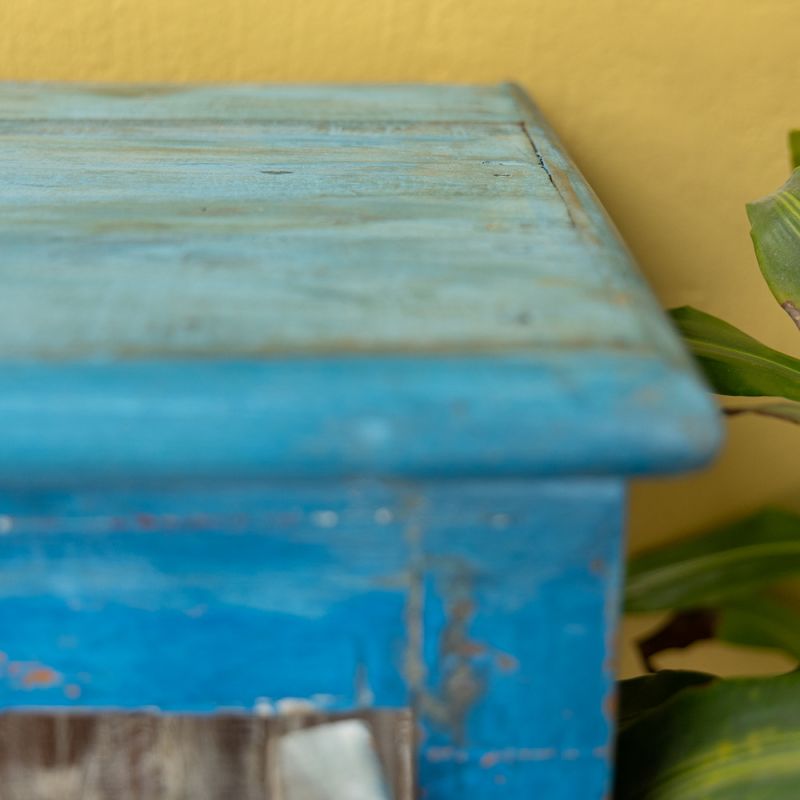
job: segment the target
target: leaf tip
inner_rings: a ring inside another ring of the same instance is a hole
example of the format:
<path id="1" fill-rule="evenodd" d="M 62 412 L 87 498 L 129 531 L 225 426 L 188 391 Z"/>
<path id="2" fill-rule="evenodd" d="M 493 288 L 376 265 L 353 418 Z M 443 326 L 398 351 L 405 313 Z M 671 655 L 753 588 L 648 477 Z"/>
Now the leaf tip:
<path id="1" fill-rule="evenodd" d="M 788 140 L 789 138 L 789 146 L 791 162 L 793 169 L 796 169 L 800 167 L 800 130 L 793 130 L 789 132 Z"/>

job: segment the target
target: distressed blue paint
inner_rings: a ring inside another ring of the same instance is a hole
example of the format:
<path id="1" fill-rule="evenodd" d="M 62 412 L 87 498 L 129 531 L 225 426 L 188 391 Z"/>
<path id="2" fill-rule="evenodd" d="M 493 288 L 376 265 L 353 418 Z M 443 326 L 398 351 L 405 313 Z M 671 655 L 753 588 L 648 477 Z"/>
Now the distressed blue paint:
<path id="1" fill-rule="evenodd" d="M 118 474 L 386 474 L 631 473 L 677 470 L 705 461 L 720 441 L 717 415 L 688 360 L 597 202 L 537 111 L 515 87 L 232 88 L 11 86 L 0 86 L 0 281 L 4 306 L 0 319 L 0 434 L 8 444 L 0 453 L 0 479 L 93 479 L 99 469 Z"/>
<path id="2" fill-rule="evenodd" d="M 434 714 L 428 714 L 421 763 L 423 783 L 431 797 L 564 797 L 599 798 L 604 797 L 611 740 L 614 644 L 611 632 L 615 626 L 620 557 L 619 543 L 623 500 L 620 483 L 569 483 L 530 487 L 506 498 L 507 517 L 492 514 L 483 526 L 465 526 L 462 521 L 498 503 L 500 493 L 495 485 L 439 487 L 435 491 L 436 525 L 426 529 L 419 546 L 427 566 L 424 609 L 425 691 L 432 695 Z M 441 704 L 451 707 L 452 718 L 443 722 L 437 717 Z M 476 696 L 461 706 L 459 696 L 469 697 L 474 690 Z"/>
<path id="3" fill-rule="evenodd" d="M 112 489 L 91 492 L 17 491 L 2 497 L 4 537 L 0 538 L 0 641 L 7 657 L 0 675 L 0 704 L 6 707 L 154 707 L 171 711 L 206 712 L 224 708 L 252 709 L 267 699 L 303 698 L 329 709 L 416 704 L 425 729 L 420 772 L 430 798 L 450 798 L 471 787 L 477 798 L 549 783 L 556 761 L 575 775 L 561 781 L 586 797 L 601 797 L 611 728 L 604 703 L 614 679 L 609 668 L 608 607 L 615 607 L 622 486 L 615 481 L 530 482 L 490 480 L 417 483 L 336 482 L 222 486 L 173 485 L 150 490 Z M 26 675 L 43 668 L 54 671 L 53 684 L 26 686 Z"/>
<path id="4" fill-rule="evenodd" d="M 2 118 L 10 120 L 75 121 L 98 120 L 166 120 L 244 122 L 250 121 L 321 122 L 382 122 L 415 121 L 436 123 L 457 121 L 475 123 L 518 122 L 521 113 L 513 93 L 494 86 L 423 86 L 411 84 L 387 85 L 250 85 L 244 84 L 186 85 L 142 84 L 138 85 L 55 83 L 6 83 L 2 85 Z"/>
<path id="5" fill-rule="evenodd" d="M 601 800 L 608 782 L 613 637 L 618 614 L 624 477 L 696 467 L 720 444 L 718 414 L 690 362 L 596 199 L 536 109 L 516 87 L 114 87 L 5 84 L 0 86 L 0 647 L 0 707 L 155 708 L 196 713 L 304 697 L 327 709 L 414 706 L 423 729 L 418 762 L 426 800 L 529 798 Z"/>
<path id="6" fill-rule="evenodd" d="M 155 707 L 170 710 L 209 711 L 222 707 L 253 708 L 259 698 L 329 696 L 320 704 L 332 708 L 352 708 L 358 704 L 359 682 L 375 682 L 379 698 L 399 706 L 408 702 L 396 659 L 386 658 L 403 638 L 405 545 L 397 522 L 375 525 L 375 511 L 397 501 L 395 494 L 375 487 L 366 496 L 358 486 L 325 485 L 312 487 L 216 488 L 127 493 L 119 491 L 74 496 L 47 492 L 9 496 L 4 503 L 12 529 L 0 542 L 3 610 L 0 637 L 11 661 L 43 663 L 63 676 L 52 689 L 32 691 L 23 688 L 24 674 L 4 676 L 2 704 Z M 71 699 L 64 694 L 67 684 L 80 686 L 80 697 Z"/>
<path id="7" fill-rule="evenodd" d="M 251 362 L 139 362 L 102 365 L 6 365 L 0 372 L 0 417 L 4 443 L 0 451 L 0 479 L 4 482 L 67 482 L 167 476 L 392 474 L 410 476 L 602 474 L 634 474 L 685 469 L 703 462 L 717 445 L 719 431 L 712 402 L 700 389 L 693 374 L 648 358 L 583 350 L 555 355 L 413 358 L 362 357 Z"/>

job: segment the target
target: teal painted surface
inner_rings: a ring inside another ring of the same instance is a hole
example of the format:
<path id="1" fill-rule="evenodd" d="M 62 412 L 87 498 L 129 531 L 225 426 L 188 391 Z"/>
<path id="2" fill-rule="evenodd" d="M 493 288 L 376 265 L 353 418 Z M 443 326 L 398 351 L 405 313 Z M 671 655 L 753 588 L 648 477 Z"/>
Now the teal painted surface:
<path id="1" fill-rule="evenodd" d="M 70 435 L 88 420 L 68 402 L 70 385 L 85 381 L 82 364 L 192 360 L 199 364 L 188 371 L 180 393 L 187 412 L 180 418 L 203 438 L 203 415 L 191 415 L 212 382 L 220 407 L 238 408 L 233 387 L 227 396 L 219 360 L 251 359 L 270 383 L 286 380 L 286 359 L 305 375 L 316 370 L 314 393 L 297 392 L 292 404 L 297 415 L 336 417 L 335 390 L 326 409 L 323 383 L 335 379 L 363 394 L 363 413 L 388 429 L 401 423 L 370 390 L 356 355 L 384 356 L 374 369 L 385 386 L 396 358 L 419 356 L 423 365 L 412 374 L 400 368 L 412 396 L 438 393 L 427 363 L 440 357 L 495 357 L 497 375 L 483 361 L 478 374 L 492 396 L 506 378 L 505 360 L 530 359 L 525 377 L 517 373 L 515 392 L 529 392 L 531 404 L 514 403 L 522 435 L 542 418 L 536 397 L 554 391 L 579 427 L 582 413 L 576 401 L 589 385 L 610 433 L 624 427 L 631 411 L 648 417 L 649 432 L 633 443 L 628 466 L 615 448 L 588 438 L 582 453 L 572 448 L 567 468 L 632 472 L 675 470 L 706 459 L 719 441 L 717 417 L 687 359 L 594 197 L 531 104 L 514 87 L 274 88 L 120 88 L 6 85 L 0 88 L 0 286 L 0 363 L 44 364 L 25 391 L 3 409 L 0 433 L 26 430 L 25 414 L 35 407 L 57 415 Z M 500 431 L 491 454 L 484 438 L 463 425 L 449 448 L 480 474 L 512 460 L 522 472 L 543 473 L 560 466 L 531 438 L 529 458 L 517 458 Z M 402 470 L 404 444 L 394 439 L 395 460 L 355 454 L 324 433 L 304 448 L 310 473 L 346 471 L 359 466 Z M 38 441 L 34 432 L 24 445 L 43 460 L 15 468 L 23 479 L 52 459 L 80 471 L 85 463 L 59 436 Z M 149 464 L 131 454 L 130 469 L 193 469 L 192 453 L 154 449 Z M 135 426 L 165 413 L 152 410 L 152 392 L 130 379 L 126 408 Z M 236 464 L 234 443 L 221 441 L 228 449 L 226 472 L 281 471 L 292 459 L 247 458 Z M 98 372 L 87 391 L 113 415 L 119 377 Z M 419 430 L 436 429 L 452 409 L 428 402 Z M 296 424 L 264 400 L 257 410 L 282 428 Z M 650 391 L 640 391 L 630 372 L 656 376 Z M 0 460 L 5 475 L 14 469 L 15 450 Z M 463 389 L 456 385 L 448 395 L 457 402 Z M 175 414 L 169 394 L 161 404 Z M 448 471 L 431 462 L 430 472 Z"/>
<path id="2" fill-rule="evenodd" d="M 509 91 L 492 86 L 429 86 L 409 84 L 389 85 L 294 85 L 223 84 L 209 85 L 25 83 L 3 83 L 3 118 L 21 120 L 212 120 L 218 122 L 258 121 L 363 122 L 517 122 L 520 114 L 515 96 Z"/>
<path id="3" fill-rule="evenodd" d="M 718 412 L 599 204 L 531 103 L 515 87 L 132 87 L 0 85 L 0 652 L 0 706 L 164 708 L 195 713 L 234 707 L 248 711 L 299 696 L 329 709 L 412 705 L 424 726 L 417 763 L 426 800 L 529 798 L 601 800 L 609 782 L 611 647 L 618 613 L 624 476 L 686 469 L 708 460 L 719 444 Z"/>
<path id="4" fill-rule="evenodd" d="M 601 799 L 607 779 L 611 724 L 613 619 L 616 615 L 622 494 L 619 481 L 483 481 L 459 482 L 346 482 L 160 486 L 149 490 L 25 491 L 4 494 L 0 568 L 0 640 L 6 656 L 0 665 L 0 705 L 9 708 L 149 708 L 197 713 L 220 709 L 263 712 L 292 697 L 326 710 L 414 706 L 424 730 L 420 753 L 421 784 L 428 799 L 531 797 Z"/>
<path id="5" fill-rule="evenodd" d="M 695 377 L 651 359 L 586 351 L 555 356 L 392 358 L 365 357 L 253 361 L 174 361 L 101 364 L 6 364 L 0 372 L 0 427 L 4 433 L 0 457 L 0 482 L 7 484 L 69 484 L 163 477 L 384 475 L 449 477 L 526 475 L 637 474 L 691 467 L 716 446 L 717 427 L 710 425 L 710 400 L 699 391 Z"/>

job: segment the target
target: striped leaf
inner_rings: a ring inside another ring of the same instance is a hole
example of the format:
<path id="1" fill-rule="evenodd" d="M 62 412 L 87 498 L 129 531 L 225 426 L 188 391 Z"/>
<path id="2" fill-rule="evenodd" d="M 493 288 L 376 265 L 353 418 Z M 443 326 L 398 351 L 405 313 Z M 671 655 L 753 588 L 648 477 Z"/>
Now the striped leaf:
<path id="1" fill-rule="evenodd" d="M 775 677 L 720 680 L 690 685 L 667 695 L 666 699 L 633 719 L 621 731 L 618 741 L 618 764 L 615 800 L 797 800 L 800 783 L 800 671 Z M 621 691 L 623 706 L 629 689 L 629 682 L 623 682 Z M 641 684 L 635 690 L 642 694 Z"/>
<path id="2" fill-rule="evenodd" d="M 706 673 L 680 670 L 662 670 L 649 675 L 640 676 L 620 682 L 617 722 L 619 731 L 633 724 L 647 713 L 660 706 L 677 693 L 690 686 L 704 685 L 716 679 L 715 676 Z"/>
<path id="3" fill-rule="evenodd" d="M 751 225 L 751 235 L 760 267 L 766 281 L 777 300 L 795 322 L 800 326 L 800 170 L 796 170 L 787 182 L 776 192 L 760 200 L 747 205 L 747 212 Z"/>
<path id="4" fill-rule="evenodd" d="M 671 310 L 671 315 L 684 339 L 706 375 L 715 392 L 722 395 L 737 396 L 768 396 L 800 401 L 800 360 L 768 347 L 727 322 L 699 310 L 687 306 Z"/>
<path id="5" fill-rule="evenodd" d="M 800 574 L 800 514 L 783 508 L 766 508 L 746 518 L 719 526 L 705 533 L 636 555 L 630 560 L 624 607 L 631 613 L 681 609 L 715 608 L 785 578 Z"/>
<path id="6" fill-rule="evenodd" d="M 715 634 L 717 639 L 738 645 L 779 650 L 800 661 L 800 610 L 796 603 L 791 603 L 774 596 L 766 595 L 757 595 L 734 601 L 720 610 L 718 617 L 719 622 Z"/>
<path id="7" fill-rule="evenodd" d="M 794 130 L 790 132 L 789 136 L 790 156 L 793 169 L 800 167 L 800 130 Z"/>

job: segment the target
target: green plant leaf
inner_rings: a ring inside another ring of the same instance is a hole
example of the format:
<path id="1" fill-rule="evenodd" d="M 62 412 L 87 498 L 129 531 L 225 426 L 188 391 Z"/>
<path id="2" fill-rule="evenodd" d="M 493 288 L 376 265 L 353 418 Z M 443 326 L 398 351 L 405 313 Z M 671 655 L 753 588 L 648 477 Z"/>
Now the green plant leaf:
<path id="1" fill-rule="evenodd" d="M 640 715 L 622 729 L 619 738 L 615 800 L 796 800 L 800 783 L 800 671 L 774 677 L 719 680 L 680 689 L 659 705 Z M 621 692 L 624 698 L 627 682 L 622 683 Z"/>
<path id="2" fill-rule="evenodd" d="M 745 518 L 715 528 L 703 534 L 691 537 L 633 556 L 630 561 L 625 596 L 625 607 L 628 612 L 643 612 L 682 609 L 714 608 L 780 580 L 800 573 L 800 514 L 786 509 L 769 507 Z"/>
<path id="3" fill-rule="evenodd" d="M 737 416 L 742 414 L 763 416 L 789 422 L 796 424 L 800 424 L 800 403 L 784 402 L 775 402 L 735 408 L 725 408 L 724 411 L 727 416 Z"/>
<path id="4" fill-rule="evenodd" d="M 774 193 L 760 200 L 747 204 L 747 212 L 751 225 L 751 235 L 760 267 L 766 281 L 777 300 L 795 322 L 800 326 L 800 170 L 795 170 L 787 182 Z"/>
<path id="5" fill-rule="evenodd" d="M 800 401 L 800 360 L 762 344 L 734 326 L 714 316 L 688 306 L 674 309 L 670 312 L 674 321 L 717 394 L 733 396 L 768 396 Z"/>
<path id="6" fill-rule="evenodd" d="M 800 130 L 792 130 L 789 135 L 789 144 L 792 168 L 795 169 L 800 167 Z"/>
<path id="7" fill-rule="evenodd" d="M 703 685 L 715 680 L 715 676 L 706 673 L 678 670 L 663 670 L 652 674 L 630 679 L 620 683 L 618 715 L 618 730 L 620 731 L 637 721 L 640 717 L 667 701 L 678 692 L 690 686 Z"/>
<path id="8" fill-rule="evenodd" d="M 739 645 L 779 650 L 800 661 L 800 610 L 769 596 L 761 595 L 748 597 L 732 602 L 719 610 L 715 636 L 720 640 Z"/>

